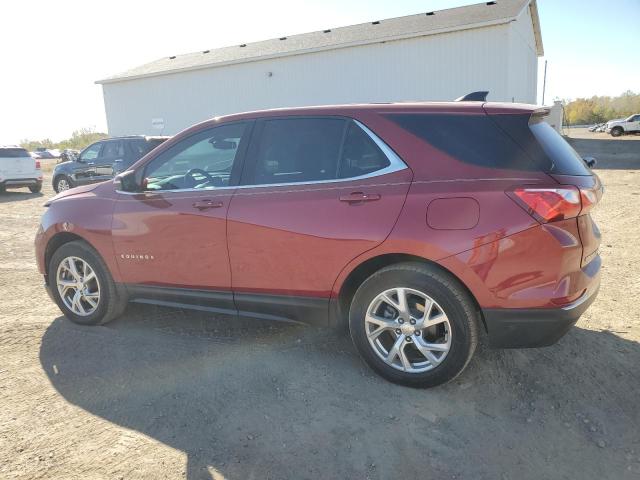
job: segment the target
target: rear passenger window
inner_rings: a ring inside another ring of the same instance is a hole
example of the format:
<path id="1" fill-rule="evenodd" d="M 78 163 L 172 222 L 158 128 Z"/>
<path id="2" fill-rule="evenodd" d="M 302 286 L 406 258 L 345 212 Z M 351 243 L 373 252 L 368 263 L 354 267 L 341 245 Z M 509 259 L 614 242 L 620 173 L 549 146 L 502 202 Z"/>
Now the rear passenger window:
<path id="1" fill-rule="evenodd" d="M 257 146 L 254 178 L 251 183 L 256 185 L 324 181 L 357 177 L 371 173 L 389 166 L 390 162 L 374 142 L 355 122 L 337 118 L 290 118 L 265 121 Z"/>
<path id="2" fill-rule="evenodd" d="M 439 150 L 462 162 L 488 168 L 510 169 L 517 170 L 535 170 L 536 166 L 526 154 L 512 139 L 499 129 L 487 115 L 414 114 L 396 114 L 388 115 L 390 119 L 414 135 L 422 139 Z"/>
<path id="3" fill-rule="evenodd" d="M 285 119 L 269 120 L 265 122 L 258 145 L 257 159 L 253 184 L 270 184 L 317 181 L 337 178 L 338 160 L 346 121 L 339 119 L 310 119 Z"/>

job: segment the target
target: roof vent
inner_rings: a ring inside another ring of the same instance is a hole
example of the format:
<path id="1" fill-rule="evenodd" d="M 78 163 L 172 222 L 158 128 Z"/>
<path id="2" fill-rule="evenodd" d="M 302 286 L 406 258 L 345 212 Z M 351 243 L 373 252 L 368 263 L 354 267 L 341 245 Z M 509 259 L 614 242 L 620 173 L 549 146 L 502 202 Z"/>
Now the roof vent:
<path id="1" fill-rule="evenodd" d="M 376 25 L 380 24 L 380 21 L 375 21 L 371 22 L 372 25 Z"/>
<path id="2" fill-rule="evenodd" d="M 486 2 L 486 5 L 490 6 L 493 5 L 494 5 L 498 2 L 494 1 L 493 1 Z"/>
<path id="3" fill-rule="evenodd" d="M 280 37 L 279 40 L 282 40 L 280 41 L 285 40 L 288 38 L 286 37 Z"/>
<path id="4" fill-rule="evenodd" d="M 201 53 L 205 54 L 210 53 L 210 50 L 205 50 Z"/>
<path id="5" fill-rule="evenodd" d="M 247 46 L 247 44 L 246 44 L 245 44 L 238 45 L 242 48 Z"/>
<path id="6" fill-rule="evenodd" d="M 434 14 L 433 10 L 432 12 L 428 12 L 424 15 L 429 16 L 435 15 Z"/>
<path id="7" fill-rule="evenodd" d="M 327 29 L 322 31 L 324 32 L 322 33 L 330 33 L 331 31 L 331 29 Z"/>
<path id="8" fill-rule="evenodd" d="M 175 54 L 174 56 L 171 56 L 168 58 L 172 60 L 176 58 Z"/>

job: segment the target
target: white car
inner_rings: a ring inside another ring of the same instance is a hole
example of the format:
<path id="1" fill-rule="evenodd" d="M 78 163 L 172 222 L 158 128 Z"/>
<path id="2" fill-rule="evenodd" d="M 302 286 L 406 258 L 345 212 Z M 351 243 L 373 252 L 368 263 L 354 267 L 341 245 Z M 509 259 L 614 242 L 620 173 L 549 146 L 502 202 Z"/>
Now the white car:
<path id="1" fill-rule="evenodd" d="M 606 130 L 605 131 L 615 137 L 621 136 L 621 135 L 629 133 L 640 133 L 640 114 L 635 114 L 625 119 L 615 120 L 607 122 Z"/>
<path id="2" fill-rule="evenodd" d="M 34 159 L 26 149 L 16 146 L 4 146 L 0 145 L 0 192 L 4 192 L 8 188 L 28 187 L 34 193 L 41 192 L 43 178 L 39 160 Z"/>

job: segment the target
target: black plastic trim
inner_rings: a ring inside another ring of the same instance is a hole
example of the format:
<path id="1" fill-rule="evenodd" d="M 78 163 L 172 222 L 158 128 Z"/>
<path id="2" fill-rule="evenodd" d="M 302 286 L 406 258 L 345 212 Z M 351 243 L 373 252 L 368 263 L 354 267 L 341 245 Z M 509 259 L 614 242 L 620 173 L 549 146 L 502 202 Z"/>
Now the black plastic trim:
<path id="1" fill-rule="evenodd" d="M 562 308 L 540 309 L 483 309 L 484 318 L 486 322 L 490 348 L 531 348 L 549 346 L 555 343 L 570 330 L 580 317 L 597 297 L 599 286 L 589 293 L 585 293 L 582 297 L 575 302 Z"/>
<path id="2" fill-rule="evenodd" d="M 233 293 L 229 291 L 218 291 L 133 284 L 127 284 L 126 288 L 131 302 L 197 310 L 223 314 L 228 314 L 267 320 L 292 322 L 323 326 L 329 326 L 329 299 L 316 297 L 247 293 Z"/>
<path id="3" fill-rule="evenodd" d="M 292 296 L 248 293 L 241 293 L 235 292 L 234 297 L 239 315 L 270 320 L 289 321 L 319 326 L 328 326 L 329 298 Z"/>

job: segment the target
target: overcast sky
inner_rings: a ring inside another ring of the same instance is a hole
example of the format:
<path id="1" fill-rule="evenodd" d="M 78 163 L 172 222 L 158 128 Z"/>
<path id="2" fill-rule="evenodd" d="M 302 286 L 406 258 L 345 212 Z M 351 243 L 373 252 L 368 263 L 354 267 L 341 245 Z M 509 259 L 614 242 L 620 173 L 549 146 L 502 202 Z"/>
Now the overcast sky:
<path id="1" fill-rule="evenodd" d="M 0 143 L 16 143 L 25 138 L 61 140 L 77 128 L 94 127 L 105 132 L 106 124 L 101 87 L 94 81 L 160 57 L 236 44 L 475 3 L 471 0 L 268 0 L 246 0 L 234 2 L 184 0 L 168 2 L 157 0 L 115 0 L 96 2 L 89 0 L 67 0 L 51 1 L 21 0 L 4 2 L 0 8 L 3 20 L 0 35 Z M 613 2 L 598 0 L 538 0 L 545 55 L 540 61 L 540 78 L 544 69 L 544 59 L 549 60 L 546 103 L 555 97 L 568 98 L 596 95 L 617 95 L 628 89 L 640 92 L 640 0 L 617 0 Z M 541 80 L 539 86 L 539 102 L 542 89 Z"/>

